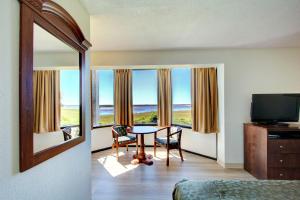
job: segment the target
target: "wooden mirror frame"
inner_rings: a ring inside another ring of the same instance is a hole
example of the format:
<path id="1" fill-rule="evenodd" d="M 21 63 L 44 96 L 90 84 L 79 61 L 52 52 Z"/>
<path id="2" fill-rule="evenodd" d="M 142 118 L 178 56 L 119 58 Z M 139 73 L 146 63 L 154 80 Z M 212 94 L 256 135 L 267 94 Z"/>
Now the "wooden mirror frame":
<path id="1" fill-rule="evenodd" d="M 68 12 L 56 3 L 50 0 L 19 0 L 21 5 L 20 12 L 21 21 L 20 22 L 20 48 L 19 91 L 19 115 L 20 149 L 20 171 L 22 172 L 73 147 L 78 144 L 85 141 L 85 116 L 84 118 L 85 105 L 84 100 L 86 91 L 85 90 L 85 70 L 86 52 L 91 45 L 85 38 L 82 32 L 76 22 Z M 37 24 L 61 41 L 67 44 L 79 52 L 80 88 L 80 123 L 79 127 L 80 131 L 80 136 L 74 139 L 46 149 L 36 153 L 34 153 L 34 142 L 33 127 L 34 123 L 33 84 L 33 31 L 34 24 Z"/>

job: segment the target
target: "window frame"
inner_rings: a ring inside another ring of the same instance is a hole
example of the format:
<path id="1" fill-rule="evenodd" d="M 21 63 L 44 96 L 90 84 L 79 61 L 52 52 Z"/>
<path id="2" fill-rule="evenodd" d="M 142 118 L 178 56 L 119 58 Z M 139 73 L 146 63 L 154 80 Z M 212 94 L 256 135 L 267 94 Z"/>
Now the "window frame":
<path id="1" fill-rule="evenodd" d="M 97 125 L 93 125 L 93 129 L 102 128 L 112 127 L 115 123 L 115 110 L 114 108 L 113 110 L 113 123 L 111 124 L 103 124 L 97 123 Z M 114 84 L 115 76 L 114 78 L 115 74 L 115 73 L 114 69 L 96 69 L 96 72 L 99 73 L 101 72 L 99 71 L 109 70 L 113 72 L 113 78 L 112 82 L 113 86 L 113 103 L 112 105 L 113 109 L 115 106 L 115 99 L 114 101 L 115 95 Z M 100 106 L 100 101 L 98 102 L 99 104 L 99 113 L 98 113 L 100 117 L 100 110 L 101 104 Z M 98 87 L 100 87 L 100 83 L 98 80 Z M 99 119 L 99 123 L 101 120 L 102 119 Z M 98 95 L 100 96 L 100 92 Z"/>
<path id="2" fill-rule="evenodd" d="M 178 69 L 190 69 L 190 87 L 191 85 L 191 75 L 192 71 L 191 69 L 193 68 L 189 67 L 177 67 L 179 68 L 174 67 L 172 68 L 171 69 L 171 96 L 172 94 L 171 101 L 172 105 L 170 106 L 172 107 L 171 112 L 171 125 L 174 126 L 178 126 L 183 128 L 192 129 L 192 121 L 190 125 L 181 124 L 175 123 L 173 123 L 173 113 L 174 115 L 173 107 L 174 103 L 173 105 L 173 96 L 174 92 L 173 81 L 173 70 Z M 192 108 L 192 101 L 190 104 Z M 192 117 L 192 112 L 191 114 L 191 119 Z M 192 98 L 191 96 L 190 94 L 190 98 Z"/>
<path id="3" fill-rule="evenodd" d="M 79 125 L 69 124 L 71 125 L 61 124 L 60 123 L 60 128 L 61 130 L 67 127 L 79 127 Z M 75 70 L 77 69 L 70 68 L 68 69 L 63 69 L 59 70 L 60 72 L 60 74 L 63 72 L 61 71 L 70 71 Z M 80 122 L 80 105 L 79 105 L 78 104 L 79 116 L 79 124 Z M 62 96 L 61 83 L 61 82 L 60 83 L 60 96 Z M 63 108 L 62 104 L 63 105 L 61 101 L 60 104 L 60 108 L 61 110 Z M 60 114 L 61 119 L 60 119 L 62 122 L 62 111 Z M 79 79 L 80 77 L 80 70 L 79 72 Z M 80 100 L 80 93 L 79 95 L 79 102 Z M 61 81 L 61 76 L 62 75 L 60 75 L 60 81 Z M 79 84 L 79 89 L 80 87 L 80 82 Z M 80 101 L 79 103 L 80 104 Z"/>
<path id="4" fill-rule="evenodd" d="M 173 112 L 174 114 L 173 107 L 173 91 L 174 89 L 172 79 L 173 81 L 173 78 L 172 71 L 176 69 L 190 69 L 190 73 L 192 73 L 190 67 L 177 67 L 179 68 L 173 67 L 175 68 L 171 68 L 171 93 L 172 95 L 171 100 L 172 104 L 171 117 L 171 126 L 177 126 L 188 129 L 192 129 L 192 124 L 188 125 L 183 124 L 173 123 Z M 158 124 L 158 122 L 154 123 L 134 123 L 134 126 L 157 126 Z M 93 126 L 93 129 L 103 128 L 107 128 L 112 126 L 115 124 L 113 123 L 114 124 L 109 124 L 101 125 L 99 124 L 95 126 Z M 144 70 L 142 71 L 151 70 L 156 71 L 157 74 L 158 68 L 152 68 L 154 69 L 149 68 L 151 69 L 132 69 L 132 71 L 139 71 Z M 157 102 L 156 107 L 157 105 L 157 111 L 155 112 L 158 112 L 158 91 L 159 93 L 158 86 L 158 77 L 156 77 L 157 85 L 156 94 L 157 92 Z M 106 70 L 112 70 L 114 75 L 114 70 L 115 69 L 97 69 L 97 71 Z M 114 86 L 113 88 L 113 99 L 115 94 L 114 91 Z M 115 109 L 114 111 L 114 122 L 115 120 Z M 133 122 L 134 120 L 134 112 L 133 114 Z M 114 76 L 113 77 L 113 85 L 114 83 Z M 133 106 L 134 109 L 134 103 L 132 106 Z M 114 103 L 112 106 L 114 107 Z M 191 80 L 190 83 L 191 85 Z M 191 103 L 190 105 L 192 105 Z M 133 88 L 133 85 L 132 86 Z M 99 105 L 100 107 L 100 104 Z"/>
<path id="5" fill-rule="evenodd" d="M 155 122 L 157 123 L 135 123 L 134 120 L 134 105 L 132 101 L 133 112 L 133 125 L 136 126 L 151 126 L 155 125 L 156 126 L 158 125 L 158 121 Z M 157 111 L 156 111 L 158 115 L 158 86 L 159 88 L 158 83 L 158 78 L 156 75 L 156 81 L 157 85 L 156 90 L 157 99 L 156 104 L 152 104 L 157 106 Z M 157 70 L 159 69 L 154 68 L 152 69 L 132 69 L 132 73 L 134 71 L 155 71 L 157 75 Z M 133 73 L 132 75 L 132 100 L 133 102 Z"/>

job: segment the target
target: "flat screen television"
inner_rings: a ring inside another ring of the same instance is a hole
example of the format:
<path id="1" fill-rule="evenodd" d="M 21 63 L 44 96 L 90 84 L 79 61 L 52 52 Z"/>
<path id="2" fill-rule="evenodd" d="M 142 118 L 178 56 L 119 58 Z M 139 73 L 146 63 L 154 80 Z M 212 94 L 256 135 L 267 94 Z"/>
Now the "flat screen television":
<path id="1" fill-rule="evenodd" d="M 252 94 L 251 115 L 251 121 L 261 123 L 272 123 L 270 124 L 281 122 L 299 122 L 299 98 L 300 94 Z"/>

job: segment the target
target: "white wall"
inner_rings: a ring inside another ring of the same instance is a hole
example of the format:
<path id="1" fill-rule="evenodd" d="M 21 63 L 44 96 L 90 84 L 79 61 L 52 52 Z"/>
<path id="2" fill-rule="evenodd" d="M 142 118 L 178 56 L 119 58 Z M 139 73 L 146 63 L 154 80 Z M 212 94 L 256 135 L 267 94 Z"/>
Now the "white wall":
<path id="1" fill-rule="evenodd" d="M 110 126 L 105 128 L 101 128 L 93 129 L 91 135 L 91 151 L 93 151 L 106 148 L 111 147 L 112 143 L 112 134 Z"/>
<path id="2" fill-rule="evenodd" d="M 79 53 L 75 52 L 35 52 L 34 55 L 34 67 L 54 67 L 61 66 L 66 67 L 70 66 L 72 67 L 79 66 Z"/>
<path id="3" fill-rule="evenodd" d="M 300 48 L 294 48 L 286 49 L 227 49 L 205 50 L 189 50 L 149 51 L 111 52 L 96 52 L 91 55 L 92 66 L 135 65 L 149 65 L 172 64 L 197 64 L 224 63 L 224 78 L 225 111 L 224 109 L 225 122 L 224 126 L 225 132 L 218 135 L 218 162 L 224 165 L 231 166 L 240 166 L 243 162 L 243 123 L 250 121 L 250 102 L 252 93 L 259 93 L 300 92 Z"/>
<path id="4" fill-rule="evenodd" d="M 215 158 L 216 158 L 216 134 L 208 134 L 210 135 L 195 133 L 190 129 L 183 129 L 182 142 L 182 148 L 193 152 L 198 153 Z M 112 143 L 112 136 L 111 129 L 110 127 L 108 128 L 102 128 L 94 129 L 92 132 L 91 141 L 91 145 L 92 151 L 93 151 L 109 147 L 111 147 Z M 145 135 L 145 144 L 148 145 L 153 145 L 154 138 L 153 140 L 154 134 L 149 134 L 151 135 Z M 166 133 L 161 131 L 161 135 L 166 135 Z"/>
<path id="5" fill-rule="evenodd" d="M 89 125 L 86 126 L 87 136 L 87 141 L 23 173 L 19 173 L 19 127 L 18 122 L 19 114 L 18 103 L 19 99 L 18 95 L 19 73 L 18 75 L 19 65 L 19 0 L 2 0 L 0 8 L 1 31 L 0 32 L 0 54 L 1 58 L 0 67 L 0 131 L 0 199 L 7 200 L 83 200 L 87 200 L 91 198 L 90 167 L 90 140 Z M 78 0 L 72 0 L 72 4 L 69 0 L 55 0 L 61 5 L 67 9 L 74 17 L 87 37 L 89 37 L 89 16 Z M 88 109 L 86 112 L 87 124 L 89 124 L 90 118 L 90 113 Z M 87 78 L 86 83 L 89 83 L 88 76 L 87 72 Z M 86 88 L 87 92 L 90 89 Z"/>
<path id="6" fill-rule="evenodd" d="M 217 134 L 210 134 L 196 133 L 189 129 L 183 129 L 182 144 L 182 148 L 189 151 L 211 157 L 213 158 L 217 158 Z M 92 147 L 91 147 L 93 151 L 105 148 L 110 147 L 112 142 L 112 136 L 110 128 L 98 128 L 93 130 L 91 140 Z M 224 124 L 224 64 L 213 64 L 217 66 L 218 76 L 218 81 L 220 86 L 218 89 L 219 96 L 220 120 L 221 124 L 220 128 L 220 132 L 224 132 L 224 126 L 221 125 Z M 131 65 L 130 66 L 126 66 L 126 68 L 152 68 L 157 69 L 155 68 L 167 67 L 171 68 L 182 67 L 188 67 L 187 65 L 181 66 L 177 65 L 159 66 L 145 66 L 141 65 L 137 66 Z M 145 135 L 145 145 L 153 145 L 153 139 L 154 141 L 153 135 Z M 112 68 L 125 67 L 123 66 L 104 66 L 100 67 L 98 66 L 93 66 L 93 68 Z M 202 67 L 207 67 L 206 65 L 202 65 Z"/>

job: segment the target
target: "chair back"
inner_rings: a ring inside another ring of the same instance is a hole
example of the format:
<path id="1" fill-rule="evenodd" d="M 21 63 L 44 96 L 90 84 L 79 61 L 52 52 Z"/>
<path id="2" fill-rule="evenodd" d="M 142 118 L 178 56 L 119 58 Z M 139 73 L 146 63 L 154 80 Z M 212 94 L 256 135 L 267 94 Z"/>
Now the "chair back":
<path id="1" fill-rule="evenodd" d="M 171 127 L 171 131 L 170 129 L 171 135 L 175 135 L 176 134 L 177 135 L 177 139 L 179 143 L 181 142 L 182 130 L 182 128 L 178 126 L 174 127 Z"/>
<path id="2" fill-rule="evenodd" d="M 72 135 L 71 134 L 72 130 L 71 127 L 66 127 L 63 129 L 62 130 L 64 138 L 64 141 L 68 141 L 68 140 L 72 139 Z"/>
<path id="3" fill-rule="evenodd" d="M 123 125 L 114 125 L 112 128 L 113 132 L 117 133 L 118 137 L 123 136 L 127 136 L 127 127 L 129 126 Z M 113 134 L 113 137 L 115 137 L 114 135 L 116 134 Z"/>

